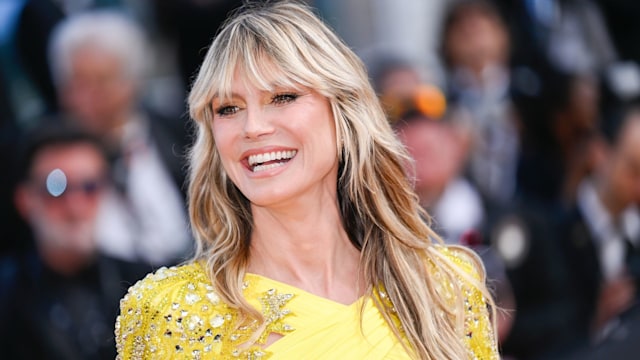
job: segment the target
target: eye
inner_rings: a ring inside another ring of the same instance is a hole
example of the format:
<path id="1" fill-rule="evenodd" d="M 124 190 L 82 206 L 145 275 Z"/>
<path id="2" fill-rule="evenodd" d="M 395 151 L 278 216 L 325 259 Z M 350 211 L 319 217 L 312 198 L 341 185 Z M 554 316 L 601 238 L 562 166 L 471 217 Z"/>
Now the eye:
<path id="1" fill-rule="evenodd" d="M 272 97 L 272 103 L 278 105 L 286 104 L 295 101 L 299 96 L 298 94 L 292 93 L 283 93 L 281 94 L 277 94 Z"/>
<path id="2" fill-rule="evenodd" d="M 216 114 L 223 117 L 225 116 L 229 116 L 235 114 L 239 109 L 239 107 L 234 105 L 225 105 L 217 108 L 215 111 Z"/>

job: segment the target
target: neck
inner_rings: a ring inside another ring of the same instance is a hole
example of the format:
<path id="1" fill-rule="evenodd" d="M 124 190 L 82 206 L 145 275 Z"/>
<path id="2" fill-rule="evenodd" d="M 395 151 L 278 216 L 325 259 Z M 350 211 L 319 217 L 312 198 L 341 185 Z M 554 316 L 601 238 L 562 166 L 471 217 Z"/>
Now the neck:
<path id="1" fill-rule="evenodd" d="M 354 302 L 364 292 L 363 279 L 360 273 L 359 264 L 360 253 L 351 243 L 342 225 L 337 206 L 328 211 L 326 206 L 307 207 L 311 210 L 294 214 L 275 212 L 271 210 L 254 209 L 254 231 L 252 235 L 248 271 L 282 282 L 289 284 L 316 295 L 347 304 Z"/>
<path id="2" fill-rule="evenodd" d="M 619 201 L 617 201 L 615 197 L 610 190 L 608 185 L 605 181 L 599 180 L 596 184 L 597 193 L 600 200 L 606 209 L 607 209 L 614 220 L 618 219 L 619 217 L 626 207 L 626 206 Z"/>
<path id="3" fill-rule="evenodd" d="M 80 254 L 70 251 L 66 251 L 54 249 L 40 249 L 40 255 L 43 261 L 49 268 L 62 275 L 69 276 L 79 273 L 82 269 L 87 268 L 92 263 L 94 258 L 93 255 L 87 254 Z"/>

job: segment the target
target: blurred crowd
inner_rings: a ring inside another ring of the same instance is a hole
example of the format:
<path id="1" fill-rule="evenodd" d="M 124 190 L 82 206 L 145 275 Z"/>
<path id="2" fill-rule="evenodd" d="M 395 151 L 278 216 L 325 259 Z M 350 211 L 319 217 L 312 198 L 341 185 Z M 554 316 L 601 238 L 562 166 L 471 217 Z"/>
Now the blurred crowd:
<path id="1" fill-rule="evenodd" d="M 503 359 L 632 359 L 640 350 L 640 45 L 640 1 L 626 0 L 448 0 L 437 24 L 439 69 L 424 69 L 421 61 L 399 51 L 379 50 L 362 56 L 393 127 L 414 161 L 405 165 L 431 223 L 445 243 L 471 245 L 483 259 L 498 306 L 498 338 Z M 119 300 L 128 287 L 151 270 L 185 261 L 194 249 L 188 222 L 185 188 L 191 130 L 184 106 L 190 83 L 219 24 L 242 0 L 145 0 L 5 0 L 0 5 L 0 232 L 0 350 L 11 359 L 114 359 L 113 329 Z M 320 10 L 327 8 L 327 0 L 317 2 Z"/>

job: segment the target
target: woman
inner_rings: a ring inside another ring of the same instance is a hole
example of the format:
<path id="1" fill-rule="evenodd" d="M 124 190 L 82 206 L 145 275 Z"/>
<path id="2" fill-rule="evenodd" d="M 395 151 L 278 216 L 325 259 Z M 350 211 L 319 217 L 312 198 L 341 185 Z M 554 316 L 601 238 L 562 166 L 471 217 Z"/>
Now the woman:
<path id="1" fill-rule="evenodd" d="M 430 230 L 402 167 L 409 160 L 390 128 L 359 58 L 304 5 L 288 1 L 246 4 L 227 21 L 211 46 L 189 95 L 190 111 L 198 126 L 198 137 L 191 154 L 190 215 L 199 247 L 192 263 L 156 272 L 132 287 L 121 303 L 121 314 L 115 327 L 120 358 L 187 358 L 354 359 L 429 359 L 498 358 L 485 300 L 489 299 L 479 261 L 467 251 L 433 244 L 436 235 Z"/>

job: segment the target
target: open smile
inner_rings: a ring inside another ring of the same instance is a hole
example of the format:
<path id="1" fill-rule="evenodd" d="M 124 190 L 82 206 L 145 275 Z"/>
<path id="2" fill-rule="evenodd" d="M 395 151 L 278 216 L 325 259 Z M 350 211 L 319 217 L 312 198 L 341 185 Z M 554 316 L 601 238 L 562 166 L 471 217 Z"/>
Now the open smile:
<path id="1" fill-rule="evenodd" d="M 277 151 L 267 152 L 259 154 L 250 155 L 248 158 L 248 163 L 249 167 L 254 173 L 269 170 L 281 166 L 285 164 L 295 156 L 297 152 L 296 150 L 289 150 L 287 151 Z"/>

